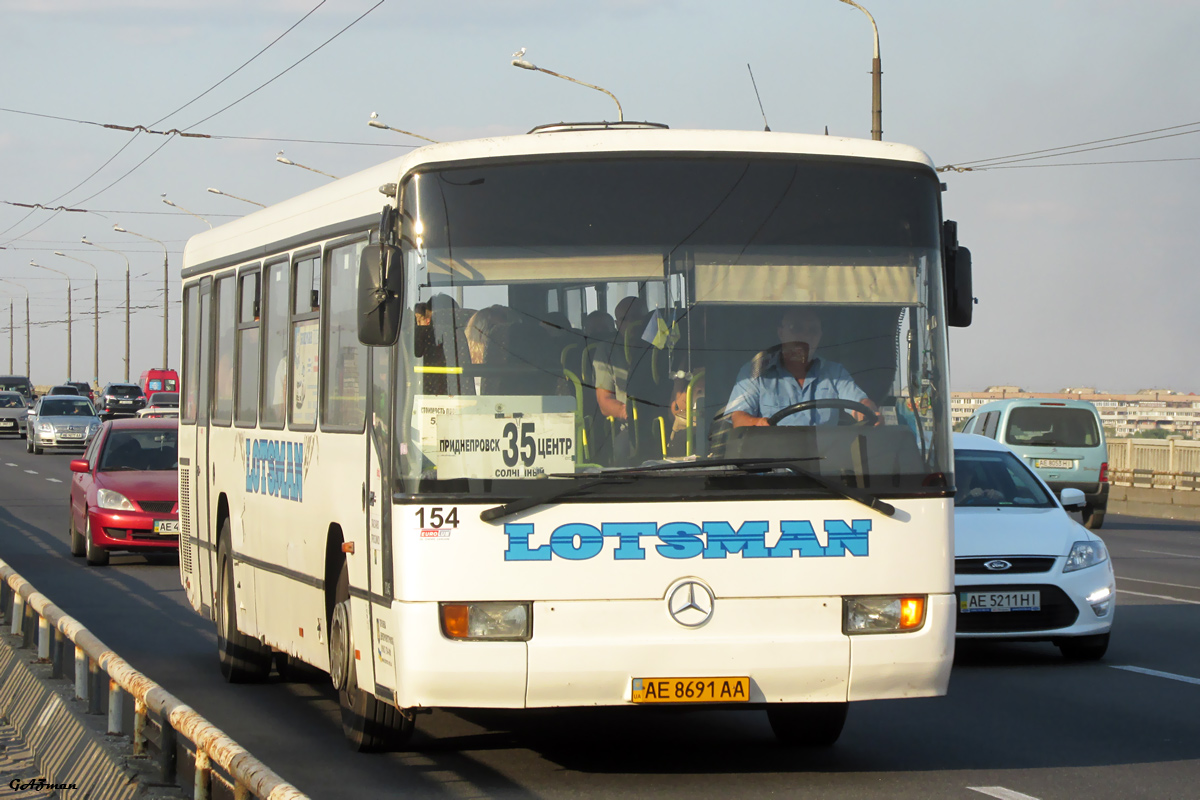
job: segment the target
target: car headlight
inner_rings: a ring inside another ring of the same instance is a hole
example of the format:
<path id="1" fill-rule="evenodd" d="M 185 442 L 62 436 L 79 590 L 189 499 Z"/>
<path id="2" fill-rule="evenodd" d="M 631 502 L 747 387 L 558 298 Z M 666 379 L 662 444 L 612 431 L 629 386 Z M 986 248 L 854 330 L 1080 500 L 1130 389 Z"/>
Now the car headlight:
<path id="1" fill-rule="evenodd" d="M 87 433 L 89 437 L 94 435 L 98 432 L 100 425 L 93 423 L 88 426 Z"/>
<path id="2" fill-rule="evenodd" d="M 97 495 L 98 504 L 101 508 L 113 510 L 121 510 L 132 511 L 136 510 L 130 500 L 120 493 L 111 490 L 103 489 L 99 489 Z"/>
<path id="3" fill-rule="evenodd" d="M 1063 569 L 1064 573 L 1080 570 L 1103 563 L 1108 559 L 1107 552 L 1102 542 L 1098 541 L 1087 540 L 1074 542 Z"/>
<path id="4" fill-rule="evenodd" d="M 478 641 L 482 640 L 525 641 L 531 637 L 531 616 L 529 603 L 490 602 L 440 603 L 440 612 L 442 632 L 448 639 Z"/>
<path id="5" fill-rule="evenodd" d="M 843 598 L 843 632 L 848 635 L 861 634 L 907 632 L 921 629 L 925 619 L 926 596 L 915 596 L 863 596 Z"/>
<path id="6" fill-rule="evenodd" d="M 54 433 L 54 428 L 52 424 L 47 422 L 43 422 L 38 425 L 39 432 L 48 433 Z"/>

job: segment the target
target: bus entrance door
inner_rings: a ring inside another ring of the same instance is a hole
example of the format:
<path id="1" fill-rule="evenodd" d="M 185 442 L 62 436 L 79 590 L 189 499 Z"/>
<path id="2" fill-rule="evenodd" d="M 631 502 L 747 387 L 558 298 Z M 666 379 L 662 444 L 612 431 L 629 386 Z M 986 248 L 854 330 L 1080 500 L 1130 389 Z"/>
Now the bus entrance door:
<path id="1" fill-rule="evenodd" d="M 394 690 L 395 662 L 394 638 L 396 634 L 391 625 L 391 603 L 394 596 L 392 554 L 391 452 L 392 442 L 391 360 L 393 348 L 371 348 L 371 370 L 372 374 L 367 453 L 367 473 L 365 488 L 369 587 L 372 649 L 376 695 L 387 696 L 380 689 Z"/>

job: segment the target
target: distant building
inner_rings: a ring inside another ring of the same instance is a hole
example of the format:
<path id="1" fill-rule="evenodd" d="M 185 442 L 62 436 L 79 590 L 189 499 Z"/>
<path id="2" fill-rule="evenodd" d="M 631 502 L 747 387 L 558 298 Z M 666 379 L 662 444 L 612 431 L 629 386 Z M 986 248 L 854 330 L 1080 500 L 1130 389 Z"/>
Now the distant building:
<path id="1" fill-rule="evenodd" d="M 1092 387 L 1069 387 L 1055 393 L 1028 392 L 1016 386 L 992 386 L 983 392 L 951 392 L 952 422 L 956 429 L 981 405 L 995 400 L 1016 398 L 1057 399 L 1079 399 L 1091 402 L 1096 407 L 1109 436 L 1116 438 L 1130 437 L 1138 432 L 1159 429 L 1191 439 L 1200 439 L 1200 396 L 1164 389 L 1143 389 L 1134 394 L 1111 394 Z"/>

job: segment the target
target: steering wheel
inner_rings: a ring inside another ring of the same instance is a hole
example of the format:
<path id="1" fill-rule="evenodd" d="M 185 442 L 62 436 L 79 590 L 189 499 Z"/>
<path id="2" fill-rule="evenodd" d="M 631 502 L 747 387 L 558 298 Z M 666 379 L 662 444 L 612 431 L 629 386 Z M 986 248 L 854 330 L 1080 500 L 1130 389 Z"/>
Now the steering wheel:
<path id="1" fill-rule="evenodd" d="M 803 411 L 824 408 L 828 408 L 858 412 L 864 415 L 863 419 L 855 422 L 855 426 L 875 426 L 879 420 L 878 413 L 865 404 L 855 401 L 833 398 L 829 399 L 816 399 L 804 401 L 790 405 L 773 414 L 768 420 L 768 426 L 776 426 L 784 419 L 796 413 Z"/>

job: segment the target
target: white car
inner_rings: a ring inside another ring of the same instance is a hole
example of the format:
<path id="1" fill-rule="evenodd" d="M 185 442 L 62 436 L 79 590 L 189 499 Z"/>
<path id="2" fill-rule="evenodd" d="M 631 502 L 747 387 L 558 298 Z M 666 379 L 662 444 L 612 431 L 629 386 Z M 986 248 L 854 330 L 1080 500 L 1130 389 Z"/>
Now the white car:
<path id="1" fill-rule="evenodd" d="M 1079 489 L 1063 489 L 1061 498 L 1055 498 L 1048 486 L 1006 446 L 981 435 L 955 433 L 954 438 L 955 460 L 955 581 L 958 600 L 957 635 L 960 639 L 996 639 L 1053 642 L 1068 660 L 1098 660 L 1106 653 L 1115 611 L 1116 593 L 1113 566 L 1103 541 L 1074 520 L 1066 511 L 1081 509 L 1087 501 Z"/>

